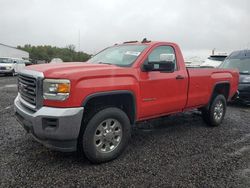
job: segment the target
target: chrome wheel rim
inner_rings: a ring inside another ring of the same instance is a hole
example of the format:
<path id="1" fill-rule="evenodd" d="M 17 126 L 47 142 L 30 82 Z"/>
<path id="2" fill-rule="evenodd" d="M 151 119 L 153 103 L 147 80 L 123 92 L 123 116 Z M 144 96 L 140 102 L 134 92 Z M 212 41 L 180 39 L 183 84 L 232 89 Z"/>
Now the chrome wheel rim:
<path id="1" fill-rule="evenodd" d="M 224 112 L 224 107 L 222 101 L 218 101 L 215 105 L 214 110 L 214 119 L 217 121 L 221 120 L 222 117 Z"/>
<path id="2" fill-rule="evenodd" d="M 96 150 L 103 153 L 107 153 L 111 152 L 115 149 L 116 149 L 119 144 L 120 144 L 122 137 L 122 127 L 119 121 L 110 118 L 103 121 L 99 124 L 95 132 L 94 139 L 94 144 L 96 148 Z"/>

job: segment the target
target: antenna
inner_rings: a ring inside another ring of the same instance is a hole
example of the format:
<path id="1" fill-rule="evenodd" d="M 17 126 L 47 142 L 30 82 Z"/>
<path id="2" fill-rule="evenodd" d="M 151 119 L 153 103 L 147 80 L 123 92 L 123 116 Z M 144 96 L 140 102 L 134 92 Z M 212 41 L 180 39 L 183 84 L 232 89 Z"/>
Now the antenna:
<path id="1" fill-rule="evenodd" d="M 144 38 L 142 41 L 142 43 L 147 43 L 152 41 L 148 40 L 146 39 L 148 38 Z"/>
<path id="2" fill-rule="evenodd" d="M 80 28 L 78 31 L 78 50 L 80 53 Z"/>

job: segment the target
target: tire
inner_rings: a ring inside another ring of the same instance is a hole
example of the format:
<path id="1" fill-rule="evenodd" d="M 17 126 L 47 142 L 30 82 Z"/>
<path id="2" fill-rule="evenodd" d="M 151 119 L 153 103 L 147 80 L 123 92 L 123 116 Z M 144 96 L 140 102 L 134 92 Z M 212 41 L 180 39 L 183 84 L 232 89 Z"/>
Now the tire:
<path id="1" fill-rule="evenodd" d="M 131 126 L 130 121 L 126 113 L 118 108 L 110 107 L 111 108 L 106 108 L 100 111 L 93 115 L 93 116 L 87 123 L 85 130 L 80 133 L 79 141 L 81 142 L 79 145 L 83 151 L 87 159 L 91 161 L 92 163 L 96 163 L 107 162 L 116 158 L 123 152 L 127 145 L 131 135 Z"/>
<path id="2" fill-rule="evenodd" d="M 227 104 L 224 95 L 216 95 L 212 100 L 210 103 L 209 108 L 203 108 L 202 111 L 202 116 L 204 121 L 210 126 L 219 126 L 222 122 L 224 118 L 226 112 L 226 108 Z"/>

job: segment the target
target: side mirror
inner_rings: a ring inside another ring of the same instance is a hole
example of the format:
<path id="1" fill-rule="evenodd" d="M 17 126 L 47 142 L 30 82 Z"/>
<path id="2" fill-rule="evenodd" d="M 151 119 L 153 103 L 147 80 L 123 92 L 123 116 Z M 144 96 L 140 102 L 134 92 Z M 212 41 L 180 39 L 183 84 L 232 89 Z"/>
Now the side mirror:
<path id="1" fill-rule="evenodd" d="M 151 63 L 146 62 L 146 63 L 143 64 L 143 69 L 145 72 L 152 71 L 154 69 L 154 65 Z"/>
<path id="2" fill-rule="evenodd" d="M 143 68 L 144 71 L 154 71 L 167 72 L 169 73 L 174 72 L 175 68 L 175 55 L 173 54 L 160 54 L 160 61 L 155 62 L 157 61 L 148 62 L 148 61 L 144 63 Z"/>

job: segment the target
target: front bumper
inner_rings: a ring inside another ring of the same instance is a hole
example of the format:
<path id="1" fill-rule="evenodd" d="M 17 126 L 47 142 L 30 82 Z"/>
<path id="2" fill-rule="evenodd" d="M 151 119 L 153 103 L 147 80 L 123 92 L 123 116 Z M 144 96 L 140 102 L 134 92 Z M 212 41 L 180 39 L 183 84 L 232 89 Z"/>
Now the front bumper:
<path id="1" fill-rule="evenodd" d="M 239 94 L 238 101 L 242 103 L 250 105 L 250 84 L 246 83 L 248 84 L 239 84 L 238 91 L 239 89 Z"/>
<path id="2" fill-rule="evenodd" d="M 8 74 L 13 72 L 13 69 L 11 69 L 5 70 L 7 69 L 4 70 L 0 69 L 0 74 Z"/>
<path id="3" fill-rule="evenodd" d="M 37 111 L 34 112 L 27 108 L 20 102 L 19 97 L 16 97 L 14 104 L 14 108 L 16 117 L 18 121 L 24 128 L 28 132 L 32 134 L 35 139 L 47 147 L 56 150 L 66 152 L 76 151 L 77 147 L 77 140 L 80 130 L 84 108 L 83 107 L 73 108 L 62 108 L 42 107 Z"/>

